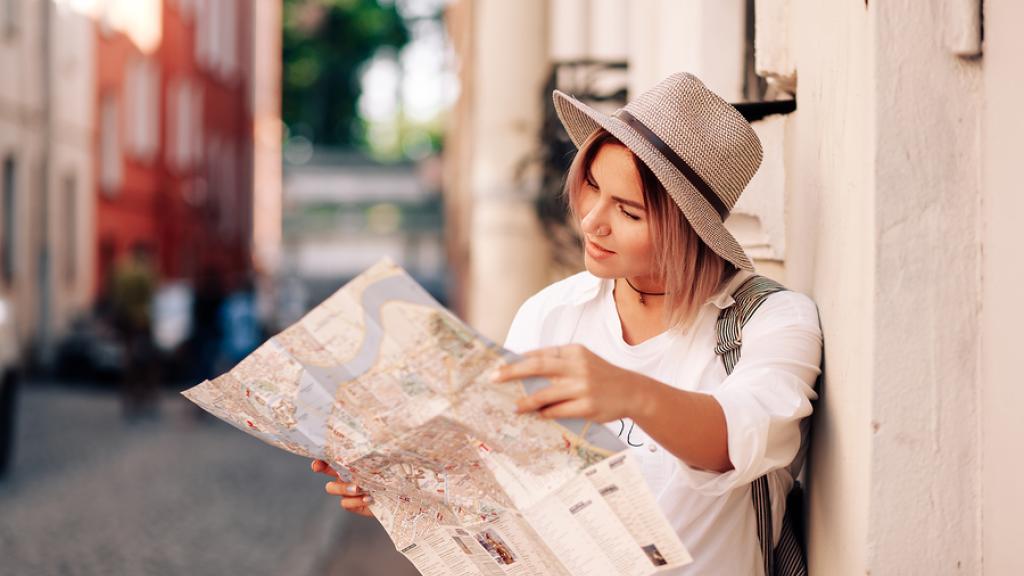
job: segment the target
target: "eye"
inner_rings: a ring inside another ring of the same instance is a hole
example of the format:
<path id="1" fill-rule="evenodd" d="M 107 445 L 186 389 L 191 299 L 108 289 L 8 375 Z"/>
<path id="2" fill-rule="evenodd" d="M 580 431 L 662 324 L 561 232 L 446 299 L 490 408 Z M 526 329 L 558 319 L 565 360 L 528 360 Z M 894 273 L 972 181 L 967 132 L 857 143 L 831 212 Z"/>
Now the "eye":
<path id="1" fill-rule="evenodd" d="M 622 213 L 626 216 L 632 220 L 636 221 L 640 220 L 640 217 L 631 213 L 626 210 L 620 205 L 619 208 Z"/>
<path id="2" fill-rule="evenodd" d="M 588 173 L 585 177 L 585 183 L 590 187 L 596 190 L 600 189 L 596 183 L 592 178 L 592 176 Z"/>

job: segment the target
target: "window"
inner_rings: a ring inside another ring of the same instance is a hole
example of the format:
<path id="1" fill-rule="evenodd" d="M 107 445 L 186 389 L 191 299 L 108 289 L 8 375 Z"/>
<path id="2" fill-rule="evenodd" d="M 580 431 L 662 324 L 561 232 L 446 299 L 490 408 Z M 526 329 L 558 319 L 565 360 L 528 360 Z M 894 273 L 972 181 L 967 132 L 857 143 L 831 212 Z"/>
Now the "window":
<path id="1" fill-rule="evenodd" d="M 68 174 L 63 181 L 64 204 L 64 244 L 63 249 L 65 281 L 69 285 L 74 285 L 77 274 L 77 241 L 78 227 L 77 223 L 78 205 L 77 180 L 74 174 Z"/>
<path id="2" fill-rule="evenodd" d="M 100 116 L 100 171 L 99 178 L 101 190 L 110 197 L 119 192 L 123 181 L 123 165 L 118 103 L 116 97 L 111 94 L 104 94 L 101 99 Z"/>
<path id="3" fill-rule="evenodd" d="M 5 39 L 11 39 L 17 34 L 19 26 L 19 4 L 20 0 L 0 0 L 0 25 L 2 25 L 2 31 Z"/>
<path id="4" fill-rule="evenodd" d="M 203 94 L 200 86 L 186 77 L 169 81 L 167 103 L 167 127 L 165 133 L 165 148 L 168 162 L 172 169 L 179 173 L 191 170 L 202 160 L 203 154 L 202 132 L 203 126 Z"/>
<path id="5" fill-rule="evenodd" d="M 16 205 L 15 198 L 17 178 L 15 158 L 8 155 L 3 161 L 2 176 L 2 213 L 2 243 L 0 247 L 2 258 L 0 265 L 0 273 L 5 284 L 10 285 L 13 280 L 15 268 L 16 242 L 15 216 Z"/>
<path id="6" fill-rule="evenodd" d="M 134 158 L 143 162 L 151 162 L 156 156 L 159 140 L 159 70 L 155 62 L 149 58 L 144 57 L 131 60 L 126 70 L 125 81 L 126 132 L 125 137 L 125 150 Z"/>
<path id="7" fill-rule="evenodd" d="M 235 0 L 228 0 L 222 3 L 221 9 L 223 13 L 221 18 L 220 43 L 219 50 L 220 54 L 219 63 L 222 74 L 229 79 L 233 78 L 236 73 L 238 54 L 238 7 Z"/>
<path id="8" fill-rule="evenodd" d="M 220 0 L 216 2 L 199 3 L 196 10 L 195 51 L 197 62 L 205 69 L 216 73 L 222 78 L 230 78 L 235 74 L 238 63 L 238 40 L 239 36 L 238 21 L 239 8 L 236 0 Z"/>

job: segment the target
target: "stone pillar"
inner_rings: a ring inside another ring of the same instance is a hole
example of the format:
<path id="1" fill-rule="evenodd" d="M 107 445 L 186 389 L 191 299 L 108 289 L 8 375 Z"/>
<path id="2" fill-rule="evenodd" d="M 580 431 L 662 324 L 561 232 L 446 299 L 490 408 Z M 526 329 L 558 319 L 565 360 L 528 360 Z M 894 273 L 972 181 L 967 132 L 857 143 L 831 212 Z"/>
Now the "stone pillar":
<path id="1" fill-rule="evenodd" d="M 252 2 L 251 37 L 252 78 L 250 87 L 253 110 L 253 153 L 252 246 L 256 268 L 262 274 L 273 275 L 278 269 L 282 236 L 281 224 L 282 210 L 281 127 L 280 83 L 281 79 L 281 29 L 282 9 L 279 3 Z"/>
<path id="2" fill-rule="evenodd" d="M 691 72 L 700 78 L 714 91 L 730 102 L 738 101 L 743 93 L 743 70 L 745 39 L 745 0 L 652 0 L 648 2 L 629 2 L 630 78 L 630 94 L 637 94 L 651 87 L 668 75 L 682 71 Z"/>
<path id="3" fill-rule="evenodd" d="M 547 283 L 550 263 L 549 246 L 541 231 L 534 208 L 534 200 L 538 191 L 538 171 L 534 155 L 537 150 L 543 107 L 551 103 L 542 90 L 549 71 L 548 30 L 548 3 L 542 0 L 525 0 L 512 3 L 502 0 L 481 0 L 473 5 L 474 29 L 471 130 L 472 162 L 470 170 L 471 214 L 468 320 L 485 335 L 499 342 L 503 341 L 509 323 L 523 301 Z"/>

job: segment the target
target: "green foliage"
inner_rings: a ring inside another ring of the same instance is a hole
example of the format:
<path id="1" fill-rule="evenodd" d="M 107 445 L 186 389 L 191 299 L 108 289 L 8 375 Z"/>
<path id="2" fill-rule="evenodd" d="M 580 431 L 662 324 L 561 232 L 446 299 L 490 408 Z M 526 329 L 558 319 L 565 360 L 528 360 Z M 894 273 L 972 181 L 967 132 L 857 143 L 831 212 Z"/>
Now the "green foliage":
<path id="1" fill-rule="evenodd" d="M 379 48 L 388 47 L 399 50 L 410 40 L 410 33 L 393 3 L 383 5 L 376 0 L 284 0 L 282 115 L 291 132 L 305 135 L 318 145 L 349 147 L 362 147 L 365 143 L 364 127 L 357 115 L 357 101 L 360 93 L 359 76 L 362 66 Z"/>

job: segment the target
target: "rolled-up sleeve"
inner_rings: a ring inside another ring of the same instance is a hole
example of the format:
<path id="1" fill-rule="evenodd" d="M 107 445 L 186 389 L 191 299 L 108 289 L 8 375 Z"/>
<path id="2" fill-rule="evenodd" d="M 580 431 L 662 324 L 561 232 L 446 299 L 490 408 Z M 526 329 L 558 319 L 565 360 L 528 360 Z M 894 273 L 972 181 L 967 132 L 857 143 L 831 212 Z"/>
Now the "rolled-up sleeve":
<path id="1" fill-rule="evenodd" d="M 770 471 L 789 466 L 797 455 L 801 442 L 801 421 L 812 413 L 811 401 L 818 398 L 814 386 L 820 371 L 822 337 L 816 307 L 810 298 L 797 292 L 780 292 L 768 297 L 743 329 L 741 356 L 732 373 L 710 392 L 722 407 L 727 425 L 729 455 L 734 470 L 723 473 L 698 470 L 683 464 L 681 468 L 689 485 L 700 492 L 710 495 L 721 495 Z"/>

